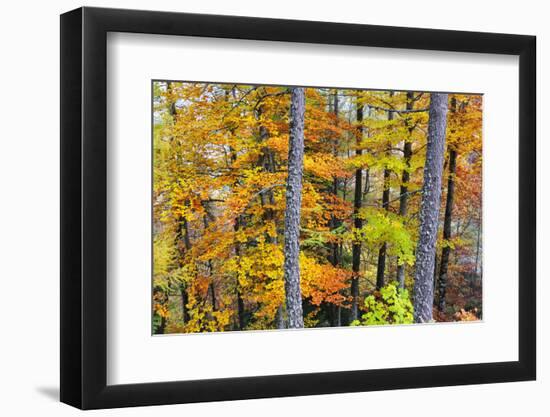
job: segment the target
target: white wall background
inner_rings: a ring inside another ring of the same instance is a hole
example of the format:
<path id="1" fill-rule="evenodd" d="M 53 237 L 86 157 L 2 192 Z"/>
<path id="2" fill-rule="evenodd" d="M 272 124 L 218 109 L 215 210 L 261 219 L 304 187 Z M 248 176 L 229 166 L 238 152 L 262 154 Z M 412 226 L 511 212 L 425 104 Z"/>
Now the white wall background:
<path id="1" fill-rule="evenodd" d="M 77 415 L 77 410 L 57 402 L 58 390 L 59 219 L 59 14 L 82 5 L 79 1 L 61 0 L 54 3 L 35 1 L 4 2 L 0 19 L 2 61 L 0 99 L 1 140 L 0 173 L 2 196 L 0 207 L 0 268 L 3 287 L 0 302 L 3 332 L 0 347 L 0 412 L 4 415 Z M 547 112 L 539 98 L 550 94 L 550 83 L 541 76 L 550 66 L 550 33 L 543 2 L 527 0 L 521 2 L 501 1 L 497 5 L 476 0 L 463 0 L 455 2 L 394 0 L 386 2 L 318 1 L 275 0 L 268 2 L 249 0 L 206 0 L 190 2 L 160 0 L 149 2 L 143 0 L 103 1 L 88 0 L 86 5 L 206 13 L 243 15 L 449 29 L 533 34 L 538 36 L 538 110 L 539 128 L 538 213 L 550 210 L 550 196 L 543 191 L 550 182 L 550 168 L 542 168 L 542 156 L 550 150 L 550 145 L 541 141 L 550 131 L 540 116 Z M 543 305 L 543 295 L 550 293 L 547 263 L 540 261 L 538 271 L 539 286 L 538 347 L 538 382 L 306 397 L 99 411 L 95 415 L 147 416 L 156 414 L 173 415 L 275 416 L 305 414 L 328 416 L 354 414 L 428 416 L 443 414 L 447 417 L 470 415 L 540 415 L 548 408 L 546 399 L 550 386 L 550 366 L 545 354 L 550 346 L 549 314 Z M 550 220 L 539 215 L 538 258 L 543 260 L 550 247 Z"/>

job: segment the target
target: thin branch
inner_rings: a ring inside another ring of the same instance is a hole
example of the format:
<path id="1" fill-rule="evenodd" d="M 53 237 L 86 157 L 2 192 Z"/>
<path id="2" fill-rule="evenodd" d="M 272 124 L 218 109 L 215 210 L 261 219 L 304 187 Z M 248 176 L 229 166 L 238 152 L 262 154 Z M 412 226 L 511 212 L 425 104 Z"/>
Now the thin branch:
<path id="1" fill-rule="evenodd" d="M 263 189 L 252 195 L 247 205 L 241 212 L 241 213 L 247 210 L 255 199 L 257 197 L 268 191 L 272 190 L 274 188 L 279 187 L 283 187 L 286 185 L 284 184 L 273 184 L 273 185 L 266 187 Z"/>
<path id="2" fill-rule="evenodd" d="M 238 107 L 240 106 L 240 105 L 248 95 L 249 95 L 258 88 L 256 87 L 254 87 L 249 90 L 245 92 L 243 96 L 235 103 L 231 106 L 230 110 L 225 113 L 222 117 L 221 119 L 222 121 L 234 110 Z"/>
<path id="3" fill-rule="evenodd" d="M 272 93 L 266 94 L 259 98 L 253 108 L 255 111 L 259 106 L 260 104 L 265 98 L 270 97 L 275 97 L 284 95 L 290 93 L 288 92 L 290 91 L 286 90 L 278 93 Z"/>
<path id="4" fill-rule="evenodd" d="M 385 104 L 389 104 L 391 108 L 385 108 L 377 106 L 367 105 L 367 107 L 377 110 L 396 113 L 400 114 L 413 113 L 425 112 L 429 111 L 429 108 L 417 109 L 406 110 L 404 109 L 398 110 L 400 109 L 396 109 L 388 103 Z"/>

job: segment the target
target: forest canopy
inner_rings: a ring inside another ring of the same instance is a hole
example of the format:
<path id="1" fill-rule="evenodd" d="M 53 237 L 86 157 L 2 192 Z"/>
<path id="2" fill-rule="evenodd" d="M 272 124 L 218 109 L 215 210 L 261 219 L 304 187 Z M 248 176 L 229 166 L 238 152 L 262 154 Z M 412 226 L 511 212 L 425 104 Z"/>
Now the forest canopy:
<path id="1" fill-rule="evenodd" d="M 153 81 L 153 301 L 152 324 L 154 334 L 462 321 L 476 321 L 482 317 L 482 95 L 464 94 L 319 88 L 189 82 Z"/>

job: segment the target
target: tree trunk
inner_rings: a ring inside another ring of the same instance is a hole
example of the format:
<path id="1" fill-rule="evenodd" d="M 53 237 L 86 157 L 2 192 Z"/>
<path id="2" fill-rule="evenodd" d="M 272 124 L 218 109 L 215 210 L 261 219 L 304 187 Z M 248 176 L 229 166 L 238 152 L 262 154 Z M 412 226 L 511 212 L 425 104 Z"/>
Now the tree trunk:
<path id="1" fill-rule="evenodd" d="M 180 257 L 183 257 L 191 248 L 191 244 L 190 240 L 188 222 L 185 217 L 179 217 L 178 222 L 180 226 L 176 234 L 176 246 L 181 248 L 180 241 L 183 242 L 183 249 L 180 249 Z M 179 288 L 182 305 L 182 323 L 186 324 L 190 319 L 187 306 L 188 302 L 188 296 L 185 284 L 180 282 Z M 177 113 L 175 103 L 174 101 L 170 100 L 167 104 L 172 123 L 175 124 Z M 173 93 L 174 83 L 168 81 L 166 85 L 168 93 Z M 188 205 L 189 201 L 185 201 L 185 205 Z"/>
<path id="2" fill-rule="evenodd" d="M 336 267 L 341 264 L 341 245 L 337 242 L 332 242 L 330 245 L 330 254 L 329 259 L 332 265 Z M 337 327 L 341 326 L 341 306 L 333 305 L 330 310 L 332 326 Z M 339 108 L 339 102 L 338 91 L 334 90 L 332 97 L 333 97 L 333 105 L 332 110 L 335 117 L 335 125 L 338 126 Z M 339 178 L 334 176 L 331 193 L 336 197 L 338 196 L 339 182 Z M 340 221 L 333 216 L 332 215 L 329 224 L 329 229 L 334 230 L 340 226 Z M 333 139 L 332 150 L 334 158 L 338 156 L 338 146 L 339 142 L 338 139 Z"/>
<path id="3" fill-rule="evenodd" d="M 190 319 L 189 314 L 187 307 L 188 302 L 189 303 L 187 291 L 186 292 L 185 287 L 181 286 L 183 287 L 180 287 L 180 292 L 182 304 L 182 320 L 183 324 L 187 323 Z"/>
<path id="4" fill-rule="evenodd" d="M 245 319 L 245 311 L 244 302 L 240 293 L 240 290 L 237 290 L 237 306 L 238 312 L 237 310 L 238 318 L 238 322 L 239 330 L 244 330 L 245 326 L 246 326 Z"/>
<path id="5" fill-rule="evenodd" d="M 260 161 L 263 168 L 266 172 L 275 173 L 276 171 L 276 167 L 275 158 L 272 151 L 268 146 L 263 146 Z M 275 204 L 273 190 L 270 189 L 260 195 L 261 203 L 263 207 L 267 203 L 272 206 Z M 285 329 L 285 324 L 282 305 L 279 305 L 275 318 L 275 325 L 277 329 Z M 273 208 L 264 208 L 264 221 L 272 223 L 276 231 L 277 229 L 277 225 L 275 215 Z M 260 125 L 259 132 L 260 140 L 263 145 L 269 137 L 269 133 L 267 129 L 264 125 Z M 278 244 L 277 236 L 273 236 L 267 233 L 266 238 L 269 243 L 276 245 Z M 260 105 L 257 112 L 258 118 L 260 118 L 264 111 L 263 105 Z"/>
<path id="6" fill-rule="evenodd" d="M 410 180 L 410 174 L 409 170 L 410 166 L 410 162 L 412 155 L 412 143 L 410 140 L 414 127 L 408 125 L 408 136 L 404 142 L 403 154 L 406 167 L 403 171 L 400 189 L 400 196 L 399 215 L 404 218 L 407 214 L 409 197 L 408 192 L 408 184 Z M 401 264 L 397 266 L 397 281 L 400 289 L 405 287 L 405 264 Z M 413 92 L 407 92 L 406 110 L 413 110 Z"/>
<path id="7" fill-rule="evenodd" d="M 359 279 L 361 256 L 361 242 L 354 242 L 352 248 L 352 273 L 351 286 L 350 290 L 352 299 L 350 315 L 350 321 L 358 320 L 359 315 L 359 311 L 358 307 L 359 303 Z M 359 216 L 359 212 L 362 206 L 362 169 L 357 169 L 355 173 L 354 207 L 354 229 L 361 229 L 363 226 L 363 221 Z M 356 155 L 362 155 L 361 143 L 363 134 L 363 128 L 361 124 L 363 120 L 363 105 L 358 103 L 357 104 L 357 117 L 358 129 L 356 143 L 357 141 Z"/>
<path id="8" fill-rule="evenodd" d="M 386 270 L 386 251 L 388 246 L 385 241 L 380 248 L 378 252 L 378 263 L 376 271 L 376 288 L 378 290 L 384 286 L 384 273 Z M 382 194 L 382 207 L 387 210 L 389 210 L 390 200 L 390 191 L 389 184 L 390 172 L 387 168 L 384 171 L 384 190 Z"/>
<path id="9" fill-rule="evenodd" d="M 477 280 L 480 281 L 482 274 L 482 267 L 480 264 L 481 241 L 481 233 L 482 227 L 481 214 L 480 217 L 478 221 L 477 230 L 476 254 L 475 261 L 475 272 Z"/>
<path id="10" fill-rule="evenodd" d="M 239 330 L 243 330 L 246 326 L 245 319 L 245 310 L 244 301 L 242 298 L 240 286 L 239 282 L 237 277 L 236 287 L 237 309 L 237 321 L 238 321 L 237 325 Z M 235 240 L 234 246 L 235 244 L 235 254 L 238 259 L 241 255 L 241 251 L 239 242 Z M 241 220 L 239 215 L 235 220 L 234 227 L 234 231 L 236 232 L 240 229 L 241 225 Z"/>
<path id="11" fill-rule="evenodd" d="M 305 92 L 304 88 L 292 88 L 291 95 L 289 141 L 288 170 L 286 193 L 284 248 L 284 272 L 286 307 L 288 318 L 288 324 L 290 328 L 303 328 L 304 324 L 303 320 L 302 299 L 300 285 L 299 252 L 300 217 L 304 150 L 304 128 Z"/>
<path id="12" fill-rule="evenodd" d="M 209 277 L 210 277 L 210 282 L 208 286 L 207 297 L 211 298 L 212 311 L 217 311 L 217 304 L 215 288 L 214 282 L 214 278 L 212 273 L 213 271 L 212 262 L 209 258 L 206 263 Z M 205 231 L 208 229 L 209 225 L 209 219 L 208 221 L 209 214 L 207 209 L 205 214 L 203 220 Z"/>
<path id="13" fill-rule="evenodd" d="M 418 243 L 416 253 L 416 268 L 414 290 L 414 318 L 416 323 L 423 323 L 432 321 L 433 305 L 433 278 L 439 214 L 441 203 L 441 188 L 446 132 L 447 107 L 448 95 L 441 93 L 432 93 L 430 98 L 429 121 L 426 154 L 426 161 L 424 169 L 424 180 L 420 216 L 420 226 Z"/>
<path id="14" fill-rule="evenodd" d="M 454 196 L 457 150 L 451 149 L 449 153 L 449 174 L 448 181 L 446 202 L 443 232 L 443 239 L 448 242 L 451 238 L 452 213 Z M 438 290 L 439 294 L 439 298 L 438 307 L 441 312 L 444 312 L 446 305 L 446 292 L 449 257 L 451 250 L 450 245 L 445 245 L 442 251 L 440 263 L 439 278 L 439 286 Z"/>
<path id="15" fill-rule="evenodd" d="M 385 241 L 379 249 L 377 269 L 376 286 L 377 290 L 381 288 L 385 285 L 384 279 L 386 260 L 387 243 Z M 389 197 L 390 193 L 389 184 L 390 171 L 388 169 L 384 169 L 384 174 L 382 202 L 382 206 L 385 210 L 389 210 Z"/>
<path id="16" fill-rule="evenodd" d="M 338 242 L 332 242 L 331 245 L 331 262 L 333 266 L 338 266 L 340 263 L 340 246 Z M 338 125 L 339 107 L 339 100 L 337 90 L 333 94 L 334 105 L 333 110 L 336 120 L 336 125 Z M 333 179 L 332 194 L 338 197 L 339 182 L 339 178 L 335 176 Z M 332 215 L 330 229 L 336 229 L 340 225 L 338 220 Z M 333 149 L 333 154 L 336 158 L 338 155 L 338 140 L 334 138 Z"/>
<path id="17" fill-rule="evenodd" d="M 376 288 L 379 289 L 383 287 L 385 283 L 385 279 L 384 278 L 386 262 L 387 242 L 384 242 L 380 248 L 379 251 L 377 267 Z M 382 206 L 385 210 L 389 210 L 389 205 L 390 189 L 389 184 L 390 170 L 384 169 L 383 191 L 382 196 Z M 388 113 L 388 120 L 393 120 L 393 111 L 389 110 Z M 393 96 L 393 92 L 390 93 L 390 97 Z"/>

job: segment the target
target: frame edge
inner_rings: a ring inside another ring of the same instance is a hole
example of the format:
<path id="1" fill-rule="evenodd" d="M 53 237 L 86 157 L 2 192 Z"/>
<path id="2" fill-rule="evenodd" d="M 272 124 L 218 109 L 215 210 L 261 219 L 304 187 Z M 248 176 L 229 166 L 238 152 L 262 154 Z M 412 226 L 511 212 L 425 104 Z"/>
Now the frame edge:
<path id="1" fill-rule="evenodd" d="M 78 408 L 82 408 L 82 356 L 81 323 L 82 311 L 81 292 L 82 288 L 81 219 L 81 199 L 82 193 L 81 174 L 82 85 L 82 40 L 82 22 L 83 12 L 81 8 L 66 13 L 60 16 L 60 158 L 61 165 L 60 172 L 60 304 L 60 401 Z"/>

